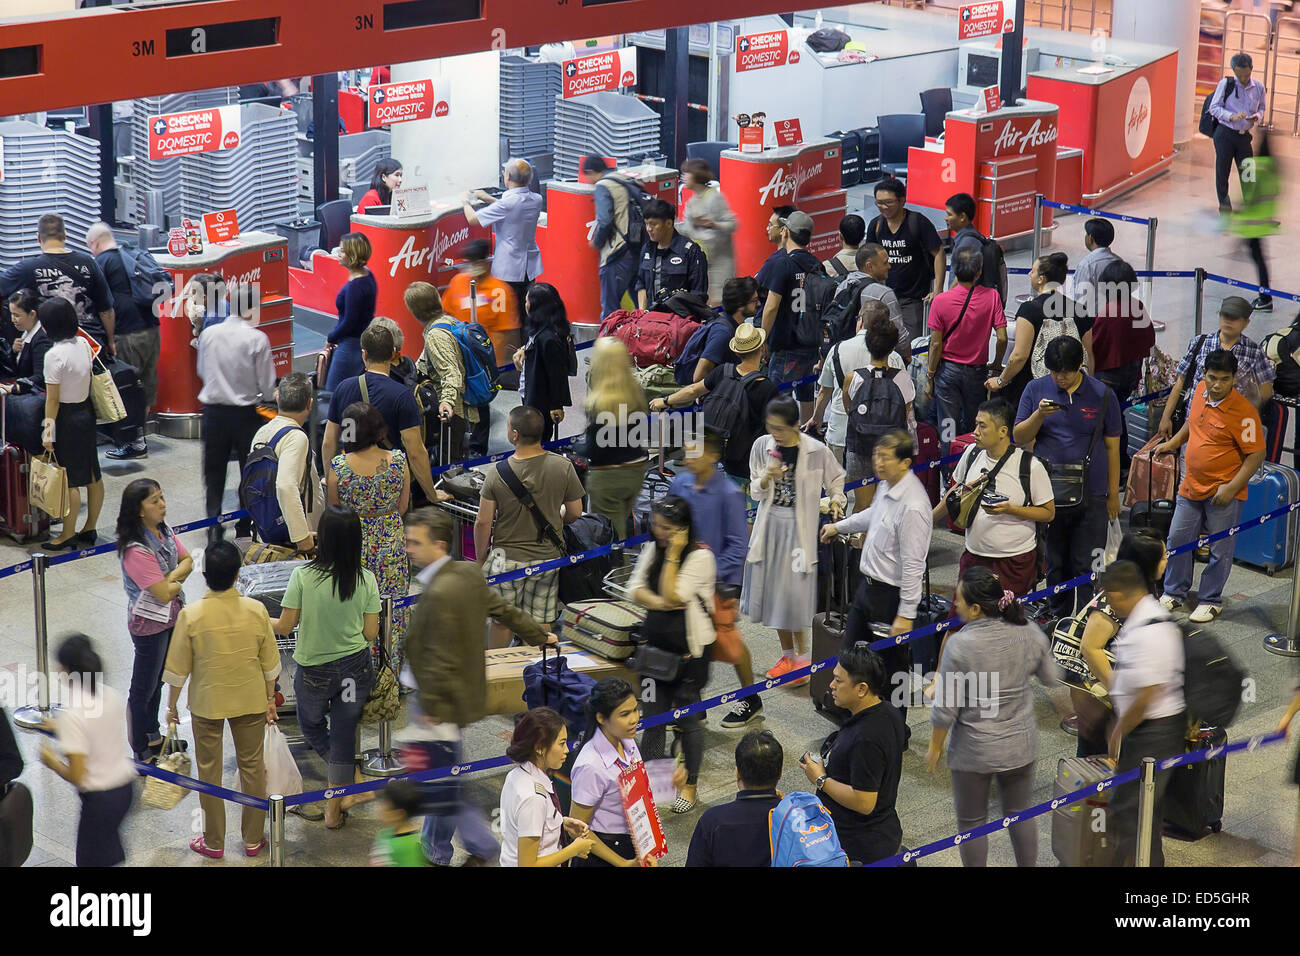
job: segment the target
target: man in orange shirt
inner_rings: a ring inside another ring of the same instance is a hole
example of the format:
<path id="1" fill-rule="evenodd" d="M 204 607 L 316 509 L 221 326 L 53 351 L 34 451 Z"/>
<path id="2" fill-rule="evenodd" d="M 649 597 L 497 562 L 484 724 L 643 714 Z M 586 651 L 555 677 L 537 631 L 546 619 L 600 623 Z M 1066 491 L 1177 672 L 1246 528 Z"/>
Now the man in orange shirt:
<path id="1" fill-rule="evenodd" d="M 1265 458 L 1265 441 L 1260 416 L 1253 404 L 1234 388 L 1238 362 L 1231 352 L 1216 349 L 1205 358 L 1203 379 L 1194 392 L 1186 420 L 1179 432 L 1156 449 L 1156 454 L 1175 453 L 1186 442 L 1185 474 L 1178 493 L 1167 544 L 1170 550 L 1196 540 L 1203 525 L 1208 535 L 1222 531 L 1238 523 L 1249 480 Z M 1197 606 L 1188 619 L 1199 624 L 1211 621 L 1222 612 L 1222 594 L 1231 568 L 1235 538 L 1227 537 L 1210 544 L 1210 559 L 1201 577 Z M 1192 583 L 1194 551 L 1169 556 L 1161 604 L 1170 612 L 1184 604 Z"/>
<path id="2" fill-rule="evenodd" d="M 466 243 L 463 252 L 465 259 L 458 274 L 452 278 L 441 298 L 445 313 L 463 322 L 475 320 L 483 326 L 493 344 L 498 366 L 511 364 L 512 354 L 521 344 L 516 296 L 511 284 L 490 275 L 489 242 L 485 239 L 477 239 Z M 468 441 L 469 456 L 486 456 L 490 427 L 490 405 L 478 406 L 479 421 L 471 426 Z M 518 371 L 508 371 L 501 374 L 502 388 L 518 388 Z M 471 279 L 475 284 L 477 306 L 475 310 L 470 292 Z"/>

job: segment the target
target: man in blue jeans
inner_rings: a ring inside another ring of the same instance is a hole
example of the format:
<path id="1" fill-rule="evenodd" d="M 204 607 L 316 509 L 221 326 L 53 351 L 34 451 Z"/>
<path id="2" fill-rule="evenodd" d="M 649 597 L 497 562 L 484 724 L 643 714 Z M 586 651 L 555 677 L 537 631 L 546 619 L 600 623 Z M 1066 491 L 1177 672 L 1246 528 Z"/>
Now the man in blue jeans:
<path id="1" fill-rule="evenodd" d="M 407 665 L 402 682 L 417 687 L 410 704 L 410 735 L 431 756 L 430 767 L 459 764 L 462 759 L 462 730 L 486 715 L 486 685 L 484 647 L 487 617 L 495 618 L 527 642 L 537 646 L 558 643 L 558 638 L 518 609 L 506 603 L 495 589 L 489 587 L 477 562 L 451 560 L 454 524 L 449 515 L 433 508 L 421 508 L 406 515 L 406 550 L 414 565 L 422 569 L 416 577 L 424 587 L 404 639 Z M 434 865 L 449 865 L 453 855 L 452 836 L 457 832 L 474 865 L 484 865 L 496 856 L 500 847 L 480 809 L 462 801 L 451 780 L 426 786 L 426 798 L 437 802 L 427 814 L 421 842 L 426 855 Z"/>
<path id="2" fill-rule="evenodd" d="M 773 254 L 763 265 L 756 277 L 759 287 L 767 292 L 760 324 L 768 336 L 770 353 L 768 377 L 775 386 L 813 376 L 821 342 L 819 333 L 816 341 L 800 341 L 796 327 L 796 314 L 805 307 L 796 294 L 802 295 L 804 277 L 809 273 L 824 277 L 823 265 L 806 248 L 812 237 L 814 222 L 808 214 L 795 210 L 780 220 L 780 247 L 786 255 Z M 800 406 L 800 421 L 809 422 L 812 418 L 816 388 L 815 381 L 810 380 L 794 386 L 794 395 Z"/>
<path id="3" fill-rule="evenodd" d="M 621 308 L 624 292 L 630 293 L 640 262 L 640 250 L 645 237 L 644 220 L 630 216 L 629 204 L 634 202 L 640 205 L 645 193 L 635 181 L 622 173 L 609 169 L 603 157 L 590 155 L 583 158 L 581 166 L 582 181 L 594 185 L 593 198 L 596 216 L 590 243 L 599 253 L 599 277 L 601 292 L 601 320 Z"/>
<path id="4" fill-rule="evenodd" d="M 1170 550 L 1195 541 L 1203 527 L 1209 535 L 1237 525 L 1250 479 L 1265 458 L 1264 432 L 1256 407 L 1235 389 L 1237 359 L 1231 352 L 1216 349 L 1205 358 L 1203 379 L 1195 388 L 1184 425 L 1171 439 L 1156 447 L 1155 454 L 1175 454 L 1186 442 L 1185 473 L 1178 494 L 1167 543 Z M 1198 588 L 1198 604 L 1188 620 L 1197 623 L 1209 623 L 1222 612 L 1223 592 L 1231 567 L 1235 539 L 1229 536 L 1210 544 L 1210 557 Z M 1168 558 L 1161 603 L 1169 612 L 1181 607 L 1187 597 L 1192 584 L 1194 552 L 1190 550 Z"/>

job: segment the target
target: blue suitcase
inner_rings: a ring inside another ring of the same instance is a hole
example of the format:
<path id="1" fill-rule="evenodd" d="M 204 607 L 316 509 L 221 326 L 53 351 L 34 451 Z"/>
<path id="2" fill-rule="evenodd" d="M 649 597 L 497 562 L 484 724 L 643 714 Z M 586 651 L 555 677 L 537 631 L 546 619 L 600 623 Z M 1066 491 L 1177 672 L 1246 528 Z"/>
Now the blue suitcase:
<path id="1" fill-rule="evenodd" d="M 1296 523 L 1300 512 L 1292 512 L 1287 516 L 1260 524 L 1237 535 L 1235 540 L 1234 561 L 1261 568 L 1271 574 L 1292 565 L 1296 557 L 1294 549 Z M 1295 469 L 1275 463 L 1264 462 L 1248 484 L 1248 497 L 1242 508 L 1241 523 L 1245 524 L 1300 498 L 1300 476 Z"/>

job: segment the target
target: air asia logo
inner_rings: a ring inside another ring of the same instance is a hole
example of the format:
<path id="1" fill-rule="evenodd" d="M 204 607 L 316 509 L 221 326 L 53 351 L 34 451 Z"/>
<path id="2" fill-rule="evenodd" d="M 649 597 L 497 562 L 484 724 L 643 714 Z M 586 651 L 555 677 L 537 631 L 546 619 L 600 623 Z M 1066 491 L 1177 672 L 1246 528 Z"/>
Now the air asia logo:
<path id="1" fill-rule="evenodd" d="M 1037 148 L 1055 142 L 1058 138 L 1058 127 L 1054 119 L 1045 124 L 1043 118 L 1037 118 L 1027 130 L 1017 129 L 1013 121 L 1007 121 L 994 144 L 994 156 L 1012 152 L 1023 154 L 1030 148 Z"/>
<path id="2" fill-rule="evenodd" d="M 1130 92 L 1126 112 L 1127 119 L 1124 134 L 1126 150 L 1130 158 L 1136 159 L 1143 151 L 1147 142 L 1150 126 L 1152 99 L 1151 89 L 1146 77 L 1139 77 L 1135 82 Z"/>
<path id="3" fill-rule="evenodd" d="M 240 137 L 238 131 L 230 130 L 223 135 L 222 142 L 222 149 L 232 149 L 238 146 Z"/>
<path id="4" fill-rule="evenodd" d="M 821 174 L 823 169 L 823 163 L 819 162 L 806 168 L 795 167 L 788 177 L 784 166 L 778 167 L 767 184 L 760 188 L 760 204 L 766 206 L 770 204 L 770 200 L 788 197 L 793 198 L 798 189 Z"/>
<path id="5" fill-rule="evenodd" d="M 447 101 L 443 100 L 438 102 L 435 106 L 434 115 L 438 117 L 446 117 L 449 113 L 449 105 Z"/>
<path id="6" fill-rule="evenodd" d="M 795 50 L 796 51 L 791 51 L 788 58 L 788 63 L 793 64 L 799 62 L 800 56 L 799 51 Z"/>
<path id="7" fill-rule="evenodd" d="M 390 266 L 390 277 L 395 278 L 399 268 L 413 270 L 427 262 L 427 271 L 430 275 L 435 271 L 435 267 L 454 246 L 467 240 L 469 229 L 466 227 L 446 235 L 440 232 L 435 233 L 433 244 L 417 251 L 414 236 L 408 236 L 398 253 L 388 259 Z"/>

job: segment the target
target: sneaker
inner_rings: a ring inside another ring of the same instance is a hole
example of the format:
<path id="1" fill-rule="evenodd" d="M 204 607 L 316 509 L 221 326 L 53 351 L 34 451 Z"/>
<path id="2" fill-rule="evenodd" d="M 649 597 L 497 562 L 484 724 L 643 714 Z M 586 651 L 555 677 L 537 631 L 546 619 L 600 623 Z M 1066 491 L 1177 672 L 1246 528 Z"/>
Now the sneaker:
<path id="1" fill-rule="evenodd" d="M 781 677 L 794 669 L 796 665 L 794 659 L 787 655 L 783 655 L 774 667 L 768 670 L 765 675 L 768 678 L 773 679 Z"/>
<path id="2" fill-rule="evenodd" d="M 762 712 L 762 704 L 757 697 L 748 697 L 739 701 L 736 706 L 721 722 L 721 728 L 726 729 L 739 729 L 761 716 Z"/>
<path id="3" fill-rule="evenodd" d="M 792 689 L 805 687 L 810 681 L 810 676 L 806 674 L 805 675 L 787 683 L 785 686 Z M 807 668 L 811 662 L 810 660 L 794 660 L 790 670 L 797 670 L 803 668 Z"/>
<path id="4" fill-rule="evenodd" d="M 1196 623 L 1208 623 L 1212 621 L 1221 613 L 1222 607 L 1203 603 L 1198 605 L 1195 609 L 1189 616 L 1188 621 Z"/>
<path id="5" fill-rule="evenodd" d="M 148 457 L 148 451 L 147 444 L 143 441 L 126 443 L 105 453 L 108 458 L 118 460 L 143 459 Z"/>
<path id="6" fill-rule="evenodd" d="M 1273 300 L 1271 296 L 1258 296 L 1252 303 L 1252 310 L 1256 311 L 1273 312 Z"/>
<path id="7" fill-rule="evenodd" d="M 1182 607 L 1183 602 L 1168 595 L 1162 595 L 1159 600 L 1162 607 L 1167 611 L 1172 612 Z"/>

